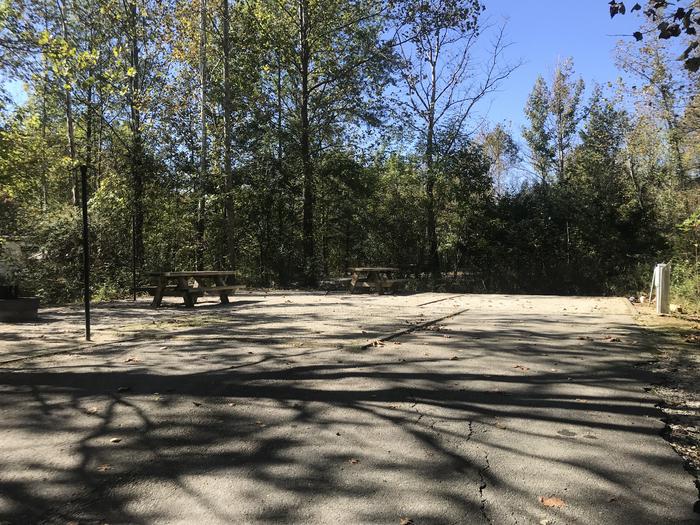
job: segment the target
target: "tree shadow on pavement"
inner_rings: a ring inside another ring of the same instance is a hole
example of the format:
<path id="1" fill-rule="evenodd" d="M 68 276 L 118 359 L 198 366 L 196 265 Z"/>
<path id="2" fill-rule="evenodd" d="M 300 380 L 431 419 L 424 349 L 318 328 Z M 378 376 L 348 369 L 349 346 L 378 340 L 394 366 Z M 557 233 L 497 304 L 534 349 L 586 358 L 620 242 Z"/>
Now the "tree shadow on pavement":
<path id="1" fill-rule="evenodd" d="M 636 445 L 658 435 L 658 411 L 642 387 L 650 378 L 641 363 L 636 332 L 625 325 L 610 325 L 602 335 L 591 321 L 569 327 L 564 336 L 548 332 L 554 320 L 530 318 L 530 328 L 514 326 L 523 319 L 499 319 L 498 328 L 485 322 L 476 329 L 456 327 L 416 333 L 396 343 L 360 352 L 356 346 L 296 348 L 289 343 L 296 338 L 313 340 L 313 330 L 284 328 L 284 316 L 269 320 L 245 341 L 235 329 L 253 321 L 240 316 L 226 325 L 219 338 L 196 326 L 161 347 L 158 343 L 107 348 L 92 356 L 0 369 L 0 435 L 4 436 L 0 460 L 0 523 L 144 523 L 186 521 L 194 516 L 210 522 L 258 522 L 318 523 L 341 519 L 348 523 L 396 523 L 406 512 L 417 523 L 500 522 L 508 516 L 539 523 L 540 504 L 531 497 L 533 477 L 549 475 L 527 468 L 538 461 L 552 471 L 586 473 L 573 485 L 605 500 L 605 523 L 671 523 L 678 517 L 659 502 L 677 486 L 659 487 L 648 466 L 667 463 L 667 456 Z M 648 476 L 634 488 L 636 499 L 617 505 L 607 493 L 629 493 L 632 476 Z M 554 519 L 580 519 L 576 509 L 546 509 Z M 608 333 L 623 334 L 624 340 L 607 342 Z M 552 443 L 559 443 L 562 452 L 547 453 Z M 612 460 L 599 457 L 607 452 L 619 455 Z"/>

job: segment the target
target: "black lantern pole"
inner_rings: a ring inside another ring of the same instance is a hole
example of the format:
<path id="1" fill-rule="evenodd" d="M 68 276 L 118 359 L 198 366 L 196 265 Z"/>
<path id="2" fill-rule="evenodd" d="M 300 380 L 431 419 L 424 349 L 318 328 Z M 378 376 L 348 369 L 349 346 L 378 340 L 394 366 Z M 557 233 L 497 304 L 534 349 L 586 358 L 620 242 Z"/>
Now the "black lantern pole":
<path id="1" fill-rule="evenodd" d="M 135 215 L 135 211 L 132 203 L 132 227 L 131 231 L 132 235 L 132 283 L 133 302 L 137 301 L 137 290 L 136 253 L 136 242 Z"/>
<path id="2" fill-rule="evenodd" d="M 82 218 L 83 240 L 83 268 L 84 290 L 85 333 L 86 342 L 91 340 L 90 292 L 90 268 L 89 245 L 88 205 L 88 192 L 87 169 L 86 165 L 80 165 L 81 178 L 82 198 Z"/>

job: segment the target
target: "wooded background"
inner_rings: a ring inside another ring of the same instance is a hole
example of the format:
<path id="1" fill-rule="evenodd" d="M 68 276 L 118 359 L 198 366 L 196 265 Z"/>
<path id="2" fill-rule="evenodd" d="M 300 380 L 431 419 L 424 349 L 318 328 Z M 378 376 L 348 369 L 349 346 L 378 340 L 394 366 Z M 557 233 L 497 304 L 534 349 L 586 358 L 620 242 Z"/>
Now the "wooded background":
<path id="1" fill-rule="evenodd" d="M 497 89 L 519 63 L 506 61 L 507 28 L 485 24 L 482 2 L 474 0 L 0 0 L 0 67 L 7 80 L 22 80 L 29 97 L 19 105 L 6 90 L 0 96 L 0 239 L 20 239 L 28 260 L 20 284 L 51 302 L 72 301 L 80 295 L 81 274 L 78 166 L 88 165 L 94 282 L 98 299 L 129 294 L 133 262 L 141 280 L 145 270 L 236 269 L 240 281 L 259 286 L 312 286 L 355 265 L 397 265 L 423 277 L 414 286 L 469 291 L 592 294 L 633 294 L 648 287 L 654 262 L 671 262 L 676 300 L 697 304 L 700 289 L 698 254 L 700 238 L 700 104 L 698 75 L 677 59 L 671 37 L 622 41 L 618 50 L 618 67 L 636 81 L 585 88 L 570 59 L 554 64 L 555 74 L 538 78 L 524 110 L 529 124 L 521 131 L 481 118 L 483 102 L 498 103 Z"/>

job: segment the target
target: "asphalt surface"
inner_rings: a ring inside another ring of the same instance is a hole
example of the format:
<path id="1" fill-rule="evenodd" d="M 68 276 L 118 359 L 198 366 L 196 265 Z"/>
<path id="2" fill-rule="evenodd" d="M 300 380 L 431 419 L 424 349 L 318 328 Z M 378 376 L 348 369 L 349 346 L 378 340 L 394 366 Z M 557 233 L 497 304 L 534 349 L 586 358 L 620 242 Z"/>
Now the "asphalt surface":
<path id="1" fill-rule="evenodd" d="M 677 455 L 660 435 L 664 425 L 647 388 L 654 379 L 644 370 L 649 357 L 643 336 L 623 299 L 421 294 L 404 296 L 290 295 L 245 295 L 226 308 L 207 304 L 192 311 L 121 304 L 96 309 L 99 345 L 79 348 L 73 336 L 79 332 L 77 310 L 47 310 L 42 324 L 2 329 L 0 377 L 0 523 L 175 523 L 416 524 L 675 524 L 700 522 L 692 510 L 699 494 Z M 440 322 L 381 343 L 376 340 L 458 312 Z"/>

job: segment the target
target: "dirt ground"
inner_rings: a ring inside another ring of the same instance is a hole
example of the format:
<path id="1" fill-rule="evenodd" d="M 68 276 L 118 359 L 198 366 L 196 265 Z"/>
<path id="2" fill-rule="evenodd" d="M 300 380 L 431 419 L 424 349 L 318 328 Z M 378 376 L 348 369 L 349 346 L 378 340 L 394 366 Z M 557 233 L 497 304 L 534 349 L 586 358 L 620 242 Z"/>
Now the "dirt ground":
<path id="1" fill-rule="evenodd" d="M 659 400 L 658 405 L 664 414 L 664 421 L 668 424 L 663 434 L 679 455 L 684 459 L 687 470 L 694 475 L 699 488 L 700 484 L 697 479 L 700 474 L 700 317 L 691 315 L 679 315 L 657 316 L 653 307 L 636 304 L 636 321 L 646 328 L 653 354 L 648 366 L 654 374 L 654 382 L 651 391 Z"/>
<path id="2" fill-rule="evenodd" d="M 696 436 L 697 384 L 683 374 L 698 373 L 692 325 L 684 341 L 677 331 L 650 330 L 651 318 L 623 299 L 531 296 L 423 294 L 387 296 L 310 293 L 247 293 L 226 306 L 207 301 L 190 311 L 174 304 L 153 311 L 146 300 L 99 305 L 94 312 L 94 343 L 81 343 L 82 320 L 80 308 L 46 308 L 39 323 L 0 327 L 0 523 L 275 523 L 430 524 L 697 523 L 697 490 L 681 459 L 662 435 Z M 682 456 L 689 457 L 694 444 L 681 445 L 673 443 Z"/>

